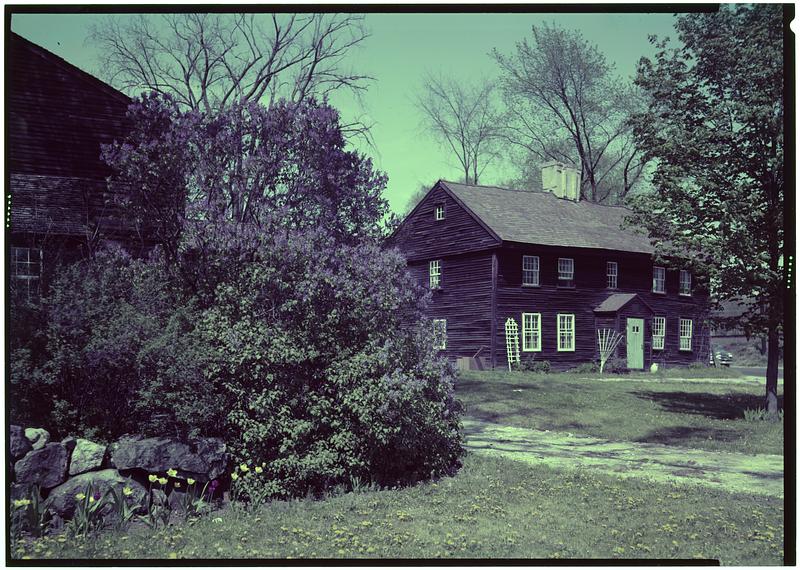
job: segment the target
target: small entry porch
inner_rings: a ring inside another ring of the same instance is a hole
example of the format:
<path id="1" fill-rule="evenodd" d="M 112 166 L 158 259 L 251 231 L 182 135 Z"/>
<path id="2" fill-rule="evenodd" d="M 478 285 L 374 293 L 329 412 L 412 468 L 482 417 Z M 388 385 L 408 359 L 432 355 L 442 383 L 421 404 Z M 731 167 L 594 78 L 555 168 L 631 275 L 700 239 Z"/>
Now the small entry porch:
<path id="1" fill-rule="evenodd" d="M 631 370 L 642 370 L 650 365 L 651 355 L 650 328 L 652 324 L 653 309 L 636 293 L 617 293 L 609 296 L 599 305 L 594 310 L 596 330 L 609 329 L 617 332 L 624 337 L 617 348 L 613 357 L 624 359 Z"/>

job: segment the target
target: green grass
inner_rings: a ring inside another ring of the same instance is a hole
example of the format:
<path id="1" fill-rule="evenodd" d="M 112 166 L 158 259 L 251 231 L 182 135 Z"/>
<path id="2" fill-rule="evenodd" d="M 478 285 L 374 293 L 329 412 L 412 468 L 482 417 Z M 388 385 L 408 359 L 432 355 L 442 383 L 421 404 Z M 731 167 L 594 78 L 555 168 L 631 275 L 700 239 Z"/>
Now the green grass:
<path id="1" fill-rule="evenodd" d="M 560 470 L 496 458 L 469 455 L 458 476 L 405 489 L 349 494 L 320 501 L 273 502 L 250 512 L 233 508 L 153 533 L 144 529 L 105 533 L 85 539 L 50 537 L 31 544 L 13 554 L 38 558 L 382 558 L 711 558 L 729 565 L 781 564 L 783 555 L 783 502 L 779 499 L 639 480 L 626 480 L 581 470 Z"/>
<path id="2" fill-rule="evenodd" d="M 763 407 L 763 388 L 755 384 L 710 382 L 680 382 L 668 379 L 655 382 L 644 382 L 632 380 L 604 381 L 592 375 L 568 374 L 538 375 L 527 373 L 489 372 L 471 372 L 462 374 L 456 385 L 457 396 L 465 404 L 465 416 L 518 427 L 583 434 L 618 441 L 654 443 L 710 450 L 778 454 L 783 454 L 783 424 L 779 422 L 749 422 L 744 420 L 744 409 Z"/>

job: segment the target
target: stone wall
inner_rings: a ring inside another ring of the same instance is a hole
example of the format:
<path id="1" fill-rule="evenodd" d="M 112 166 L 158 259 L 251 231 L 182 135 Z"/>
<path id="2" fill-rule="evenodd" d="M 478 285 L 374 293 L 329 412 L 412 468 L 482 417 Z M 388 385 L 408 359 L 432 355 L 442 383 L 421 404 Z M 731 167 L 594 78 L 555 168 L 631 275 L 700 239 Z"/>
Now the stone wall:
<path id="1" fill-rule="evenodd" d="M 11 424 L 9 447 L 12 465 L 11 500 L 28 497 L 34 486 L 38 486 L 43 498 L 47 499 L 53 513 L 64 519 L 70 518 L 74 512 L 76 495 L 91 487 L 93 493 L 104 495 L 111 486 L 120 491 L 125 489 L 132 502 L 142 504 L 152 486 L 149 477 L 155 475 L 168 483 L 158 485 L 158 490 L 172 496 L 186 491 L 190 479 L 202 489 L 208 482 L 218 494 L 227 486 L 229 457 L 224 443 L 218 438 L 200 438 L 184 441 L 168 437 L 125 436 L 110 445 L 93 442 L 86 439 L 69 437 L 59 442 L 50 442 L 50 433 L 40 428 L 26 428 Z"/>

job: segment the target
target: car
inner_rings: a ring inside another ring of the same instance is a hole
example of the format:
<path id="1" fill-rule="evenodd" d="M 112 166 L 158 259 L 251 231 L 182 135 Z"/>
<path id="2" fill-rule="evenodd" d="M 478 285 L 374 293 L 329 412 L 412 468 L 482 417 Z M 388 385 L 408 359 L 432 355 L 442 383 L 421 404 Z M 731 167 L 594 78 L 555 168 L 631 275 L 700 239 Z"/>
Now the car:
<path id="1" fill-rule="evenodd" d="M 722 366 L 727 367 L 731 366 L 733 359 L 733 355 L 728 351 L 721 348 L 712 349 L 710 359 L 710 364 L 714 366 Z"/>

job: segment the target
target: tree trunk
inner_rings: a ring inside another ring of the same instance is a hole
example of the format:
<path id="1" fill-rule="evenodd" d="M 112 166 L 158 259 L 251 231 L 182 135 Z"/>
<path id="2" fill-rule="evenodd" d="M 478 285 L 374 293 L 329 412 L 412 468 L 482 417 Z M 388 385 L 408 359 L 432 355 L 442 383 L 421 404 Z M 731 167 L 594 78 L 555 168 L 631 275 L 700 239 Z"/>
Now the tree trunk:
<path id="1" fill-rule="evenodd" d="M 779 340 L 777 331 L 772 327 L 768 333 L 768 346 L 767 361 L 766 384 L 765 409 L 771 414 L 778 414 L 778 399 L 777 395 L 778 373 L 779 345 Z"/>

